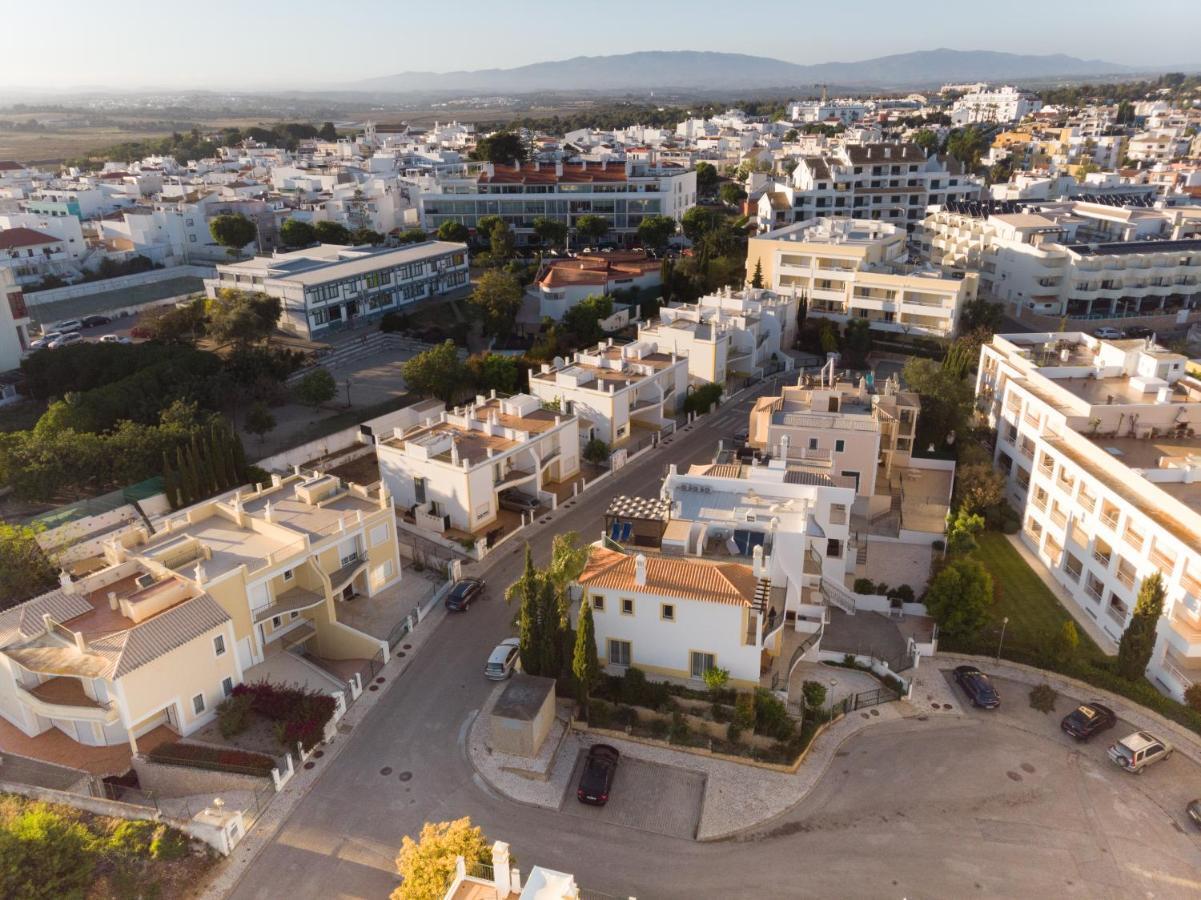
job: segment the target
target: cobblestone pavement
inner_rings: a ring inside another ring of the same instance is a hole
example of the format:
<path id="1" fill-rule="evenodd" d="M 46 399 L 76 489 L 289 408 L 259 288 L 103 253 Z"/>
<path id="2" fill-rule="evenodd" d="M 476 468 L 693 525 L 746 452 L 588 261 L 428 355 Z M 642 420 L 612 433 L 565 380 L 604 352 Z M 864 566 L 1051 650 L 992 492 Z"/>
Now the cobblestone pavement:
<path id="1" fill-rule="evenodd" d="M 568 815 L 599 822 L 606 822 L 659 834 L 691 839 L 696 836 L 705 790 L 705 774 L 693 770 L 660 764 L 625 756 L 620 761 L 607 804 L 600 807 L 583 804 L 576 798 L 576 789 L 588 752 L 581 747 L 562 796 L 560 811 Z"/>

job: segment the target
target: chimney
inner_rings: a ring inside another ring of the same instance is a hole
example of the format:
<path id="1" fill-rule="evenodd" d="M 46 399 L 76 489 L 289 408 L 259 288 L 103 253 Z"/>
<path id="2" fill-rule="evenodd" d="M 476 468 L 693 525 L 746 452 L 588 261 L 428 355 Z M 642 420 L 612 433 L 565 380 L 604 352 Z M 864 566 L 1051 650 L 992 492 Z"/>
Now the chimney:
<path id="1" fill-rule="evenodd" d="M 452 438 L 450 450 L 452 466 L 453 465 L 457 467 L 460 463 L 460 458 L 458 446 L 458 443 Z"/>
<path id="2" fill-rule="evenodd" d="M 512 876 L 510 865 L 510 849 L 508 843 L 497 841 L 493 844 L 492 853 L 493 882 L 498 897 L 506 897 L 513 892 Z"/>
<path id="3" fill-rule="evenodd" d="M 110 609 L 114 611 L 118 610 L 119 604 L 117 594 L 112 591 L 107 592 L 107 597 Z"/>
<path id="4" fill-rule="evenodd" d="M 763 567 L 763 548 L 761 544 L 753 547 L 753 574 L 756 579 L 764 578 Z"/>
<path id="5" fill-rule="evenodd" d="M 76 590 L 71 576 L 65 569 L 60 571 L 59 576 L 60 587 L 65 593 L 72 594 L 76 592 Z"/>
<path id="6" fill-rule="evenodd" d="M 782 459 L 787 460 L 788 458 L 788 453 L 790 442 L 790 436 L 786 434 L 781 436 L 780 445 L 780 455 Z"/>
<path id="7" fill-rule="evenodd" d="M 635 583 L 639 586 L 646 586 L 647 565 L 647 561 L 644 554 L 639 553 L 635 558 Z"/>
<path id="8" fill-rule="evenodd" d="M 562 177 L 563 175 L 564 169 L 562 160 L 557 160 L 555 163 L 555 173 L 556 177 Z"/>

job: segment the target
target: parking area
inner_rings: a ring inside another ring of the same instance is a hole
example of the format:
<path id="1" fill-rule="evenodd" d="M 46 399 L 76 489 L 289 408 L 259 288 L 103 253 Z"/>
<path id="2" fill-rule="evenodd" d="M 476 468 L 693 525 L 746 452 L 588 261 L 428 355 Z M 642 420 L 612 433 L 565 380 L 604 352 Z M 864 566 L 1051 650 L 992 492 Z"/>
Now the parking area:
<path id="1" fill-rule="evenodd" d="M 1060 721 L 1080 704 L 1091 698 L 1059 695 L 1051 712 L 1043 713 L 1031 707 L 1029 701 L 1030 685 L 1003 678 L 991 678 L 1002 701 L 997 710 L 983 710 L 972 707 L 961 690 L 952 680 L 950 670 L 944 673 L 968 717 L 1001 722 L 1006 727 L 1038 736 L 1058 746 L 1066 758 L 1076 765 L 1089 765 L 1096 780 L 1115 795 L 1115 801 L 1124 805 L 1136 802 L 1134 795 L 1154 805 L 1178 831 L 1201 838 L 1201 834 L 1187 816 L 1185 810 L 1188 802 L 1201 797 L 1201 768 L 1182 753 L 1173 753 L 1171 757 L 1147 767 L 1141 774 L 1124 772 L 1108 758 L 1107 750 L 1115 742 L 1139 730 L 1137 726 L 1120 718 L 1114 726 L 1084 741 L 1076 741 L 1061 730 Z"/>
<path id="2" fill-rule="evenodd" d="M 693 839 L 697 831 L 705 790 L 705 776 L 701 773 L 622 756 L 607 803 L 601 808 L 580 803 L 576 797 L 576 789 L 586 756 L 586 750 L 581 749 L 563 797 L 560 811 L 568 815 L 675 837 Z"/>

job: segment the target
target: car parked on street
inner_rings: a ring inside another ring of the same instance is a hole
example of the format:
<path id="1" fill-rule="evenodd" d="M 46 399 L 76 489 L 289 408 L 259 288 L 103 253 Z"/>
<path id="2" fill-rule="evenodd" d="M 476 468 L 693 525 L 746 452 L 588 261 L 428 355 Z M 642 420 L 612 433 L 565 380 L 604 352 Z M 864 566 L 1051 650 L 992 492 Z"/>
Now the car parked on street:
<path id="1" fill-rule="evenodd" d="M 114 334 L 106 334 L 99 338 L 99 343 L 124 344 L 132 344 L 133 342 L 131 338 L 127 336 Z"/>
<path id="2" fill-rule="evenodd" d="M 999 707 L 1000 703 L 999 695 L 988 676 L 974 666 L 964 665 L 955 668 L 953 675 L 955 680 L 968 697 L 973 706 L 986 709 L 993 709 Z"/>
<path id="3" fill-rule="evenodd" d="M 493 650 L 484 668 L 484 674 L 487 679 L 500 681 L 509 678 L 519 665 L 519 638 L 513 637 L 504 640 Z"/>
<path id="4" fill-rule="evenodd" d="M 473 578 L 465 578 L 455 583 L 446 597 L 444 603 L 447 610 L 454 612 L 467 611 L 471 603 L 482 598 L 485 585 L 484 580 Z"/>
<path id="5" fill-rule="evenodd" d="M 1094 336 L 1101 339 L 1119 339 L 1122 337 L 1122 333 L 1119 329 L 1111 327 L 1102 327 L 1097 329 L 1093 333 Z"/>
<path id="6" fill-rule="evenodd" d="M 620 751 L 608 744 L 595 744 L 590 748 L 578 783 L 577 798 L 580 802 L 601 807 L 607 803 L 620 758 Z"/>
<path id="7" fill-rule="evenodd" d="M 30 350 L 46 349 L 53 341 L 62 336 L 62 333 L 57 331 L 48 331 L 39 338 L 30 342 Z"/>
<path id="8" fill-rule="evenodd" d="M 1140 774 L 1149 766 L 1157 762 L 1170 758 L 1174 748 L 1167 742 L 1146 731 L 1140 731 L 1129 735 L 1111 746 L 1108 751 L 1109 758 L 1124 770 Z"/>
<path id="9" fill-rule="evenodd" d="M 81 342 L 85 339 L 79 331 L 72 331 L 63 334 L 48 344 L 48 349 L 57 349 Z"/>
<path id="10" fill-rule="evenodd" d="M 59 323 L 54 326 L 54 330 L 63 333 L 79 331 L 84 325 L 83 321 L 79 319 L 71 319 Z"/>
<path id="11" fill-rule="evenodd" d="M 1186 808 L 1186 812 L 1191 821 L 1195 824 L 1201 827 L 1201 799 L 1195 799 L 1188 804 Z"/>
<path id="12" fill-rule="evenodd" d="M 110 317 L 102 315 L 89 315 L 82 317 L 81 322 L 82 326 L 86 328 L 95 327 L 108 324 L 112 321 Z"/>
<path id="13" fill-rule="evenodd" d="M 1125 328 L 1123 334 L 1125 338 L 1135 338 L 1142 339 L 1154 337 L 1155 333 L 1153 329 L 1145 326 L 1136 326 L 1138 325 Z"/>
<path id="14" fill-rule="evenodd" d="M 500 492 L 498 498 L 500 508 L 523 513 L 535 512 L 540 506 L 539 501 L 535 498 L 520 492 L 513 488 L 509 488 Z"/>
<path id="15" fill-rule="evenodd" d="M 1116 725 L 1117 719 L 1116 714 L 1108 707 L 1097 702 L 1093 701 L 1081 705 L 1062 719 L 1061 727 L 1064 732 L 1078 740 L 1086 740 L 1098 733 Z"/>

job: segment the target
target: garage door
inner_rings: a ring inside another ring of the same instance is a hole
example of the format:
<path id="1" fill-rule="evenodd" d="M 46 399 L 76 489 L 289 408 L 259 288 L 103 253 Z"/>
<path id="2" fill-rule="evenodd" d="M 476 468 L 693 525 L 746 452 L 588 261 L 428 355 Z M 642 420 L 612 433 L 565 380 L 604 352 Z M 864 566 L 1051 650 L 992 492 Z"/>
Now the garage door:
<path id="1" fill-rule="evenodd" d="M 703 773 L 622 756 L 611 790 L 609 802 L 601 808 L 580 803 L 575 795 L 587 750 L 581 750 L 560 807 L 562 813 L 656 833 L 689 839 L 695 838 L 704 797 L 706 779 Z"/>

